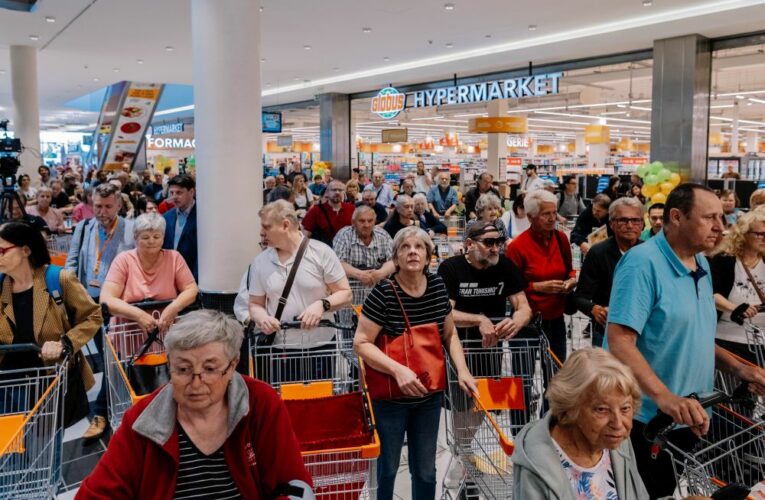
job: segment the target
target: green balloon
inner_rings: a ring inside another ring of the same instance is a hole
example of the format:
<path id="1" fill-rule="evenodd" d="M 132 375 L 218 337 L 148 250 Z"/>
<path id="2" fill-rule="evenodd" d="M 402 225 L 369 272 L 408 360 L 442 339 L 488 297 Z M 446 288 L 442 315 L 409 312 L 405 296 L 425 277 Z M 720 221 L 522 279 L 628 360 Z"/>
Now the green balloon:
<path id="1" fill-rule="evenodd" d="M 659 183 L 661 183 L 665 182 L 669 180 L 671 176 L 671 172 L 668 169 L 664 168 L 663 169 L 659 171 L 656 175 Z"/>
<path id="2" fill-rule="evenodd" d="M 648 174 L 644 179 L 644 181 L 645 185 L 654 186 L 659 184 L 657 175 L 653 174 Z"/>
<path id="3" fill-rule="evenodd" d="M 649 172 L 649 165 L 647 164 L 641 164 L 636 170 L 636 174 L 641 178 L 645 178 L 645 177 Z"/>
<path id="4" fill-rule="evenodd" d="M 662 163 L 660 162 L 654 162 L 650 164 L 649 169 L 650 174 L 654 174 L 655 175 L 659 173 L 664 167 Z"/>

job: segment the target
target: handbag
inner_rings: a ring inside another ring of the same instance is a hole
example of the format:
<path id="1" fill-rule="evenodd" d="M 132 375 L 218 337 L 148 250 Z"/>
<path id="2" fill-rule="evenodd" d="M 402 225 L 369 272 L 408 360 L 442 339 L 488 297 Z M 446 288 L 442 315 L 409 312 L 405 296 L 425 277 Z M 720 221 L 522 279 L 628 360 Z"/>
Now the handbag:
<path id="1" fill-rule="evenodd" d="M 133 390 L 138 396 L 146 395 L 169 382 L 170 378 L 169 373 L 168 361 L 166 352 L 156 354 L 152 353 L 147 354 L 148 350 L 154 342 L 162 343 L 159 337 L 159 329 L 156 328 L 148 333 L 148 338 L 141 347 L 138 354 L 133 356 L 128 363 L 127 370 L 128 379 Z"/>
<path id="2" fill-rule="evenodd" d="M 392 280 L 388 280 L 401 309 L 405 323 L 405 330 L 401 335 L 395 336 L 382 332 L 375 338 L 375 345 L 388 357 L 412 370 L 429 393 L 439 392 L 445 390 L 446 384 L 445 359 L 440 335 L 437 323 L 429 323 L 415 326 L 411 326 L 406 312 Z M 370 398 L 374 400 L 384 400 L 401 399 L 409 397 L 402 392 L 394 377 L 367 366 L 366 371 L 366 380 Z"/>
<path id="3" fill-rule="evenodd" d="M 570 293 L 565 296 L 565 305 L 564 314 L 569 315 L 575 314 L 578 310 L 577 306 L 575 301 L 573 292 Z M 562 240 L 558 231 L 553 229 L 554 234 L 558 244 L 560 254 L 566 269 L 566 276 L 570 275 L 572 269 L 563 252 Z"/>

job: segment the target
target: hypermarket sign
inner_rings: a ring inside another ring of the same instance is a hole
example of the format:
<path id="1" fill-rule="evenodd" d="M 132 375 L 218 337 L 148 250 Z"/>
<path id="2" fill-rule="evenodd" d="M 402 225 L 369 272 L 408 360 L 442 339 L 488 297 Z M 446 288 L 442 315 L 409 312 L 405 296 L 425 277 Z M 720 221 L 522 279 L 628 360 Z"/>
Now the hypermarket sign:
<path id="1" fill-rule="evenodd" d="M 467 104 L 489 101 L 499 99 L 515 99 L 527 97 L 539 97 L 558 94 L 560 89 L 560 80 L 563 75 L 562 72 L 514 78 L 503 80 L 453 86 L 449 87 L 416 91 L 405 95 L 392 87 L 387 87 L 383 89 L 372 99 L 371 110 L 382 118 L 391 119 L 398 115 L 405 107 L 420 108 L 436 106 Z"/>

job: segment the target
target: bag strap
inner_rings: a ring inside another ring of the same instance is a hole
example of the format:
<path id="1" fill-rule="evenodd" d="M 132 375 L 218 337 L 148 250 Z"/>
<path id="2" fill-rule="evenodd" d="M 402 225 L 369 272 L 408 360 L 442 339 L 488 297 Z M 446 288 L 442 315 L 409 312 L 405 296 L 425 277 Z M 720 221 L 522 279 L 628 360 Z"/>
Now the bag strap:
<path id="1" fill-rule="evenodd" d="M 759 298 L 761 303 L 765 304 L 765 295 L 762 290 L 758 286 L 754 278 L 750 271 L 746 265 L 742 260 L 741 262 L 742 266 L 744 269 L 747 276 Z"/>
<path id="2" fill-rule="evenodd" d="M 304 237 L 299 247 L 289 274 L 280 298 L 274 318 L 280 321 L 287 302 L 287 298 L 293 285 L 297 270 L 304 254 L 306 248 L 309 242 L 309 238 Z"/>
<path id="3" fill-rule="evenodd" d="M 562 240 L 558 231 L 553 229 L 554 234 L 558 244 L 560 254 L 563 261 L 566 272 L 566 280 L 570 275 L 571 271 L 571 267 L 565 257 L 563 250 Z"/>
<path id="4" fill-rule="evenodd" d="M 411 325 L 402 302 L 398 293 L 397 293 L 394 281 L 390 279 L 386 281 L 388 281 L 397 300 L 401 309 L 405 324 L 406 328 L 405 333 L 411 333 Z"/>
<path id="5" fill-rule="evenodd" d="M 155 328 L 149 332 L 146 340 L 141 347 L 138 354 L 132 357 L 129 363 L 130 365 L 134 365 L 137 359 L 138 359 L 145 355 L 151 345 L 156 341 L 158 341 L 159 332 L 159 328 Z"/>

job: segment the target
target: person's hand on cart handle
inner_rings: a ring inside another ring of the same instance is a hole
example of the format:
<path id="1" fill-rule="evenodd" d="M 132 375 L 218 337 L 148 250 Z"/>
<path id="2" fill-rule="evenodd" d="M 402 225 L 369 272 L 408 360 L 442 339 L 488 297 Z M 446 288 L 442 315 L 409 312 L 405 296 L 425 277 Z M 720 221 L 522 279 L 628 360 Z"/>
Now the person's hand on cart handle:
<path id="1" fill-rule="evenodd" d="M 660 410 L 666 414 L 672 417 L 676 424 L 685 424 L 697 436 L 703 436 L 708 432 L 710 424 L 709 416 L 697 399 L 680 397 L 668 391 L 666 394 L 656 399 L 656 403 Z"/>
<path id="2" fill-rule="evenodd" d="M 60 359 L 63 353 L 63 346 L 62 342 L 58 341 L 48 341 L 43 344 L 40 355 L 43 361 L 56 361 Z"/>
<path id="3" fill-rule="evenodd" d="M 311 329 L 317 327 L 322 317 L 324 309 L 321 301 L 316 301 L 309 306 L 296 318 L 302 322 L 301 328 L 306 329 Z"/>
<path id="4" fill-rule="evenodd" d="M 255 324 L 258 330 L 267 335 L 270 335 L 281 329 L 281 325 L 280 321 L 275 318 L 271 316 L 267 316 L 261 319 L 255 320 Z"/>
<path id="5" fill-rule="evenodd" d="M 604 327 L 607 323 L 608 307 L 601 306 L 596 304 L 592 307 L 591 313 L 594 320 L 600 325 Z"/>
<path id="6" fill-rule="evenodd" d="M 738 373 L 739 378 L 747 382 L 749 391 L 754 394 L 760 396 L 765 396 L 765 370 L 757 366 L 742 363 Z"/>
<path id="7" fill-rule="evenodd" d="M 743 325 L 745 319 L 750 319 L 755 316 L 758 312 L 758 307 L 746 303 L 742 303 L 737 306 L 730 314 L 731 320 L 735 322 L 740 325 Z"/>
<path id="8" fill-rule="evenodd" d="M 495 326 L 489 318 L 485 316 L 482 316 L 481 321 L 478 326 L 482 339 L 482 347 L 486 348 L 495 346 L 497 344 L 498 340 Z"/>
<path id="9" fill-rule="evenodd" d="M 409 368 L 403 365 L 399 365 L 394 373 L 394 377 L 402 392 L 406 395 L 412 397 L 422 397 L 427 395 L 428 391 L 413 371 Z"/>
<path id="10" fill-rule="evenodd" d="M 514 337 L 520 330 L 520 328 L 513 318 L 509 317 L 496 324 L 495 328 L 498 339 L 506 339 Z"/>
<path id="11" fill-rule="evenodd" d="M 147 333 L 159 327 L 158 321 L 149 313 L 140 309 L 136 308 L 139 312 L 137 317 L 136 322 L 141 330 L 145 333 Z"/>
<path id="12" fill-rule="evenodd" d="M 162 333 L 166 332 L 174 323 L 177 316 L 178 312 L 174 306 L 170 304 L 163 310 L 158 321 L 159 328 Z"/>
<path id="13" fill-rule="evenodd" d="M 458 382 L 461 389 L 469 396 L 479 393 L 475 378 L 472 375 L 468 370 L 464 370 L 458 373 Z"/>
<path id="14" fill-rule="evenodd" d="M 359 272 L 358 276 L 356 277 L 359 281 L 364 287 L 372 287 L 376 282 L 375 278 L 374 271 L 369 270 L 365 270 Z"/>

